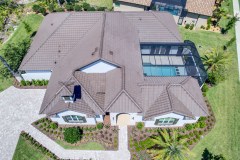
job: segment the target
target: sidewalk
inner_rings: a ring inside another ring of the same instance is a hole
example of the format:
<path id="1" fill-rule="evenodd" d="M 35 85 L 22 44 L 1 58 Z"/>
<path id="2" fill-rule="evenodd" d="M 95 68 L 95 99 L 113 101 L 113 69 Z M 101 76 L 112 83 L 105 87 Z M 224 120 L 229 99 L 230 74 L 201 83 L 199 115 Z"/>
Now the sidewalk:
<path id="1" fill-rule="evenodd" d="M 32 126 L 30 126 L 24 130 L 29 133 L 31 136 L 48 149 L 62 159 L 83 159 L 102 160 L 130 160 L 130 152 L 128 151 L 127 126 L 121 127 L 119 127 L 119 150 L 117 151 L 97 151 L 77 150 L 67 150 L 63 148 L 56 143 L 45 135 Z"/>
<path id="2" fill-rule="evenodd" d="M 239 81 L 240 79 L 240 21 L 237 21 L 235 25 L 236 42 L 237 47 L 238 61 L 239 77 Z M 239 1 L 237 0 L 233 0 L 233 3 L 234 15 L 237 15 L 237 13 L 239 18 L 240 16 L 239 5 Z"/>

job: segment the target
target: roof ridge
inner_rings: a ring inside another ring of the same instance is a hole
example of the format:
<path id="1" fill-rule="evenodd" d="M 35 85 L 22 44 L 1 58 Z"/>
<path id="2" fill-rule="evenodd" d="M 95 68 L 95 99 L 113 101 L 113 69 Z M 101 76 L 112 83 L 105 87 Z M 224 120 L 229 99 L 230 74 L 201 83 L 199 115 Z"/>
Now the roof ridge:
<path id="1" fill-rule="evenodd" d="M 51 99 L 48 104 L 43 107 L 43 109 L 41 106 L 39 113 L 41 114 L 47 107 L 52 101 L 55 97 L 56 99 L 56 97 L 59 93 L 64 87 L 65 86 L 61 86 L 60 88 L 56 93 Z M 67 80 L 68 82 L 71 78 L 71 77 Z"/>
<path id="2" fill-rule="evenodd" d="M 105 32 L 105 28 L 106 18 L 106 14 L 107 13 L 103 12 L 103 18 L 102 27 L 101 36 L 100 49 L 99 48 L 100 59 L 102 56 L 103 44 Z"/>
<path id="3" fill-rule="evenodd" d="M 188 91 L 184 88 L 186 87 L 184 87 L 180 84 L 171 84 L 169 88 L 172 86 L 180 86 L 190 97 L 198 106 L 200 106 L 201 109 L 207 114 L 209 113 L 202 107 L 203 106 L 199 104 L 195 99 L 196 98 L 193 98 L 192 94 Z"/>
<path id="4" fill-rule="evenodd" d="M 154 16 L 162 25 L 166 27 L 166 28 L 177 40 L 181 41 L 181 39 L 180 39 L 170 30 L 169 29 L 165 24 L 166 23 L 162 23 L 162 21 L 155 15 L 155 11 L 151 11 L 151 12 Z"/>
<path id="5" fill-rule="evenodd" d="M 43 45 L 52 37 L 54 33 L 56 33 L 59 29 L 64 23 L 73 13 L 69 13 L 69 14 L 61 23 L 51 34 L 39 47 L 35 50 L 34 54 L 29 57 L 25 62 L 26 63 L 22 64 L 22 67 L 32 58 Z"/>
<path id="6" fill-rule="evenodd" d="M 139 106 L 136 101 L 132 98 L 128 92 L 124 89 L 123 91 L 130 99 L 141 111 L 143 111 L 142 107 Z"/>
<path id="7" fill-rule="evenodd" d="M 173 94 L 170 90 L 171 95 L 170 93 L 172 99 L 173 96 L 178 102 L 179 101 L 178 103 L 182 103 L 181 104 L 184 108 L 185 109 L 192 114 L 190 115 L 193 116 L 194 116 L 192 112 L 178 99 L 175 95 L 173 95 Z M 184 114 L 182 113 L 181 113 L 175 110 L 172 111 L 175 112 L 179 114 Z M 174 103 L 174 102 L 173 101 L 173 103 Z"/>
<path id="8" fill-rule="evenodd" d="M 91 96 L 85 88 L 77 79 L 73 74 L 72 76 L 76 81 L 80 86 L 81 84 L 81 87 L 88 96 L 100 110 L 100 112 L 101 110 L 103 114 L 104 112 L 104 111 L 98 104 Z"/>
<path id="9" fill-rule="evenodd" d="M 187 78 L 183 80 L 180 84 L 182 84 L 182 85 L 186 83 L 187 82 L 189 82 L 187 81 L 193 77 L 189 76 L 187 77 L 185 77 Z"/>

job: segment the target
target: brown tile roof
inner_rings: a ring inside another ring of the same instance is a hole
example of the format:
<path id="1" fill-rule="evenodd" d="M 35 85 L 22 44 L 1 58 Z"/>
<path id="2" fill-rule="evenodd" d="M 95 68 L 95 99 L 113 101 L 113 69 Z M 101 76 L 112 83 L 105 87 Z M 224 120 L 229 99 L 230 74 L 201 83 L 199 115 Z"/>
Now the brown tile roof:
<path id="1" fill-rule="evenodd" d="M 146 6 L 150 6 L 152 1 L 153 0 L 118 0 L 116 1 L 120 1 L 128 3 L 141 5 Z"/>
<path id="2" fill-rule="evenodd" d="M 24 70 L 52 70 L 52 74 L 50 80 L 42 105 L 40 112 L 49 115 L 66 110 L 75 110 L 92 116 L 96 114 L 103 114 L 106 112 L 139 112 L 144 113 L 144 117 L 147 118 L 169 112 L 174 112 L 185 115 L 193 115 L 198 116 L 207 114 L 205 110 L 205 106 L 197 80 L 187 77 L 144 77 L 143 72 L 140 48 L 140 42 L 180 42 L 182 41 L 175 23 L 172 16 L 168 13 L 152 12 L 133 12 L 129 13 L 115 12 L 89 12 L 79 12 L 81 13 L 52 14 L 46 17 L 43 23 L 33 42 L 33 45 L 24 60 L 20 68 Z M 105 61 L 116 66 L 117 68 L 106 73 L 97 74 L 81 72 L 79 69 L 97 61 Z M 72 95 L 73 91 L 75 85 L 80 85 L 82 89 L 82 98 L 73 103 L 64 103 L 62 99 L 63 95 Z M 57 21 L 58 26 L 53 29 L 47 29 L 53 21 Z M 48 30 L 49 38 L 44 33 L 43 28 Z M 56 20 L 53 15 L 60 19 Z M 60 16 L 62 14 L 65 19 Z M 36 43 L 37 39 L 40 43 Z M 44 35 L 41 39 L 42 34 Z"/>
<path id="3" fill-rule="evenodd" d="M 190 12 L 195 13 L 208 16 L 212 16 L 215 2 L 215 0 L 187 0 L 185 8 L 189 11 L 187 12 Z"/>
<path id="4" fill-rule="evenodd" d="M 74 12 L 70 13 L 55 13 L 47 15 L 44 19 L 41 26 L 38 31 L 28 52 L 28 53 L 23 60 L 18 70 L 52 70 L 56 64 L 63 57 L 69 54 L 83 39 L 86 35 L 94 27 L 98 27 L 101 31 L 103 20 L 103 12 L 81 12 L 79 13 Z M 113 20 L 118 16 L 121 15 L 126 23 L 127 23 L 126 27 L 130 26 L 131 23 L 134 27 L 135 26 L 140 38 L 140 42 L 181 42 L 182 40 L 174 21 L 173 22 L 173 18 L 170 14 L 163 12 L 164 13 L 144 12 L 135 12 L 127 13 L 107 12 L 107 24 L 110 19 Z M 121 29 L 117 26 L 111 30 Z"/>

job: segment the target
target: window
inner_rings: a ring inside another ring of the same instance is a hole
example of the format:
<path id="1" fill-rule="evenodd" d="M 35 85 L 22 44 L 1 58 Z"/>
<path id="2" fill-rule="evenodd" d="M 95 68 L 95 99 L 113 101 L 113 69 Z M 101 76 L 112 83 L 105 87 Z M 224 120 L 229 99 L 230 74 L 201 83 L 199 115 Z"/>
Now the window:
<path id="1" fill-rule="evenodd" d="M 62 96 L 62 97 L 66 104 L 68 102 L 73 102 L 74 99 L 73 96 Z"/>
<path id="2" fill-rule="evenodd" d="M 172 125 L 177 123 L 179 119 L 173 118 L 167 117 L 169 118 L 162 118 L 158 119 L 155 121 L 155 125 Z"/>
<path id="3" fill-rule="evenodd" d="M 96 118 L 100 118 L 100 115 L 95 115 Z"/>
<path id="4" fill-rule="evenodd" d="M 64 121 L 68 123 L 86 123 L 86 118 L 82 116 L 76 115 L 70 115 L 66 116 L 63 116 Z"/>
<path id="5" fill-rule="evenodd" d="M 194 120 L 194 118 L 190 117 L 184 116 L 183 120 Z"/>

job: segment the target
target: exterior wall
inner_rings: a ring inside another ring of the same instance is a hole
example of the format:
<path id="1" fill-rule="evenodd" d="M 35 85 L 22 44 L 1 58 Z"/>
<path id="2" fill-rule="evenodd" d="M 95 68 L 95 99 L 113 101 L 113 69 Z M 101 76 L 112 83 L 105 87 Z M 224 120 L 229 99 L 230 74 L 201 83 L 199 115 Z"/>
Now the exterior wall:
<path id="1" fill-rule="evenodd" d="M 206 26 L 207 25 L 207 21 L 209 17 L 209 16 L 200 15 L 197 22 L 196 27 L 199 28 L 202 26 Z"/>
<path id="2" fill-rule="evenodd" d="M 42 79 L 47 80 L 49 80 L 51 76 L 51 73 L 53 72 L 49 71 L 26 71 L 26 73 L 20 75 L 22 76 L 24 80 L 28 80 L 30 81 L 34 79 L 35 80 L 44 80 Z"/>
<path id="3" fill-rule="evenodd" d="M 61 124 L 65 125 L 67 124 L 72 125 L 76 124 L 74 125 L 94 125 L 98 122 L 103 122 L 103 117 L 104 116 L 100 115 L 100 118 L 87 118 L 87 115 L 85 114 L 73 111 L 63 111 L 65 112 L 61 112 L 56 115 L 57 116 L 52 116 L 50 117 L 52 121 L 57 122 L 59 123 L 57 124 Z M 87 122 L 85 123 L 69 123 L 65 122 L 63 118 L 62 117 L 62 116 L 66 116 L 68 115 L 76 115 L 83 116 L 85 117 Z"/>
<path id="4" fill-rule="evenodd" d="M 186 24 L 195 24 L 196 29 L 197 28 L 199 28 L 203 25 L 204 26 L 206 26 L 207 22 L 207 20 L 209 17 L 210 16 L 206 16 L 193 13 L 187 13 L 186 17 L 184 17 L 183 22 L 184 26 Z"/>
<path id="5" fill-rule="evenodd" d="M 113 2 L 114 10 L 115 11 L 144 11 L 145 9 L 144 10 L 145 7 L 140 5 L 127 3 L 121 2 L 118 1 L 120 5 L 121 6 L 116 6 L 115 2 L 114 4 Z"/>
<path id="6" fill-rule="evenodd" d="M 112 70 L 116 68 L 116 66 L 109 64 L 103 61 L 99 61 L 97 62 L 85 67 L 82 69 L 80 70 L 86 73 L 105 73 Z"/>
<path id="7" fill-rule="evenodd" d="M 142 122 L 142 116 L 137 113 L 126 113 L 129 114 L 131 118 L 130 117 L 131 120 L 129 125 L 135 125 L 136 122 Z M 111 126 L 112 125 L 114 126 L 117 125 L 117 115 L 121 113 L 110 113 Z M 125 114 L 124 112 L 123 114 Z"/>
<path id="8" fill-rule="evenodd" d="M 199 117 L 195 117 L 197 118 L 194 120 L 183 120 L 184 116 L 173 113 L 170 113 L 165 115 L 159 116 L 154 118 L 153 121 L 145 121 L 145 127 L 180 127 L 188 123 L 193 123 L 197 122 L 197 121 Z M 156 119 L 163 118 L 169 118 L 167 117 L 175 118 L 179 119 L 177 123 L 173 125 L 168 125 L 162 126 L 164 125 L 158 126 L 160 125 L 154 125 L 154 124 L 156 120 Z"/>

